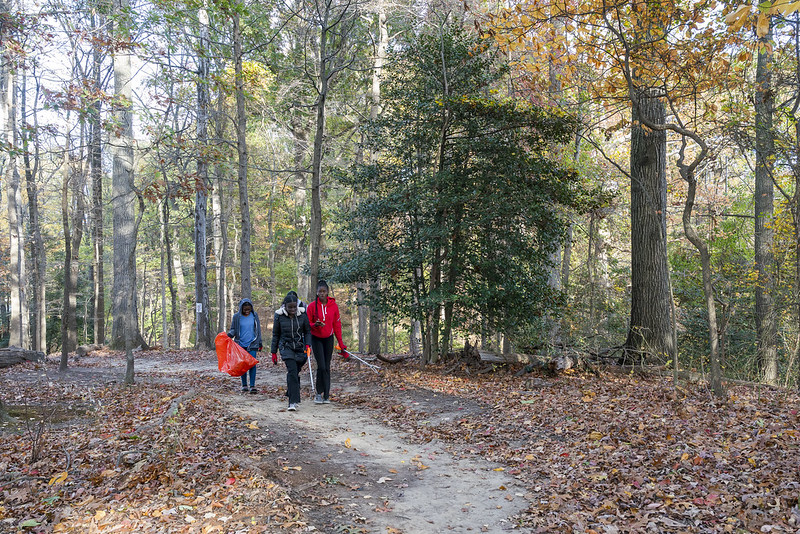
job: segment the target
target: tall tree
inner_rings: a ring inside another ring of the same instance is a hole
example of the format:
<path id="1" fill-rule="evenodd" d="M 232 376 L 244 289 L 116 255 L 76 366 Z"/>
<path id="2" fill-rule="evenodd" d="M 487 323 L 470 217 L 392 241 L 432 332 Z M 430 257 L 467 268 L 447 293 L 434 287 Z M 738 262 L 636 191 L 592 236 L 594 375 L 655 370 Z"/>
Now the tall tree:
<path id="1" fill-rule="evenodd" d="M 197 48 L 198 58 L 197 87 L 197 141 L 198 145 L 197 164 L 197 173 L 198 179 L 194 215 L 195 259 L 194 263 L 195 285 L 196 329 L 196 347 L 203 349 L 211 348 L 212 344 L 210 329 L 209 300 L 207 272 L 207 230 L 208 152 L 208 119 L 210 106 L 209 87 L 210 80 L 209 76 L 210 64 L 208 55 L 210 46 L 208 13 L 204 6 L 198 10 L 198 15 L 200 35 Z"/>
<path id="2" fill-rule="evenodd" d="M 91 229 L 93 248 L 93 286 L 92 315 L 93 321 L 94 343 L 100 345 L 105 344 L 105 269 L 104 254 L 105 242 L 103 212 L 102 128 L 102 98 L 96 98 L 90 110 L 90 124 L 91 130 L 90 147 L 91 203 Z M 103 54 L 99 44 L 101 39 L 97 38 L 93 41 L 92 54 L 92 66 L 94 89 L 98 94 L 105 90 L 102 73 Z M 104 25 L 104 19 L 102 15 L 92 13 L 91 18 L 93 27 L 98 33 Z"/>
<path id="3" fill-rule="evenodd" d="M 33 350 L 47 352 L 47 332 L 46 319 L 47 315 L 46 290 L 46 254 L 42 232 L 38 179 L 40 168 L 39 128 L 38 121 L 38 105 L 40 90 L 40 83 L 34 66 L 31 73 L 35 86 L 32 99 L 33 105 L 30 113 L 31 127 L 26 128 L 22 138 L 30 232 L 30 242 L 32 273 L 31 282 L 31 299 L 33 322 L 31 330 Z M 27 85 L 28 74 L 23 74 L 23 87 L 21 103 L 21 113 L 25 122 L 29 120 L 27 109 L 28 94 Z"/>
<path id="4" fill-rule="evenodd" d="M 212 206 L 214 230 L 213 244 L 215 257 L 217 262 L 216 279 L 217 306 L 218 310 L 216 330 L 220 332 L 227 330 L 227 268 L 229 252 L 228 237 L 228 223 L 229 211 L 227 207 L 225 187 L 226 183 L 226 166 L 220 157 L 215 164 L 215 170 L 214 185 L 212 193 Z M 225 107 L 225 91 L 218 91 L 217 106 L 214 123 L 215 131 L 215 142 L 221 150 L 225 143 L 225 128 L 226 124 Z"/>
<path id="5" fill-rule="evenodd" d="M 77 299 L 80 245 L 82 240 L 85 205 L 83 193 L 84 178 L 82 153 L 84 142 L 85 123 L 80 126 L 81 133 L 77 147 L 71 147 L 71 134 L 67 130 L 64 154 L 62 192 L 61 202 L 65 249 L 62 324 L 62 350 L 59 371 L 63 373 L 67 371 L 69 352 L 74 351 L 77 345 Z M 66 122 L 69 124 L 69 114 Z M 73 150 L 78 154 L 73 156 Z"/>
<path id="6" fill-rule="evenodd" d="M 251 298 L 252 294 L 251 271 L 251 231 L 250 208 L 247 185 L 248 169 L 247 135 L 247 116 L 245 110 L 245 97 L 244 80 L 242 70 L 242 36 L 238 6 L 234 6 L 233 13 L 233 43 L 235 75 L 236 119 L 237 147 L 238 159 L 237 172 L 239 195 L 239 205 L 241 216 L 241 240 L 240 244 L 241 254 L 241 298 Z"/>
<path id="7" fill-rule="evenodd" d="M 775 290 L 773 245 L 774 237 L 773 221 L 774 205 L 774 194 L 773 175 L 775 151 L 774 143 L 773 120 L 774 107 L 773 68 L 772 17 L 768 17 L 768 31 L 759 38 L 754 102 L 755 106 L 755 186 L 754 198 L 755 220 L 754 247 L 755 251 L 755 268 L 758 278 L 755 288 L 756 297 L 755 308 L 759 369 L 765 382 L 774 384 L 778 381 L 777 320 L 773 294 Z"/>
<path id="8" fill-rule="evenodd" d="M 314 106 L 316 114 L 312 157 L 311 188 L 310 245 L 311 249 L 309 270 L 311 287 L 315 292 L 319 276 L 319 264 L 321 249 L 323 244 L 321 190 L 325 146 L 327 103 L 336 76 L 354 63 L 355 57 L 351 52 L 355 37 L 353 33 L 359 22 L 359 6 L 355 0 L 314 0 L 307 15 L 308 22 L 314 31 L 315 59 L 313 70 L 307 73 L 314 82 L 317 96 Z"/>
<path id="9" fill-rule="evenodd" d="M 112 312 L 114 320 L 112 327 L 112 346 L 126 349 L 126 364 L 125 384 L 134 383 L 134 359 L 132 350 L 135 343 L 143 343 L 139 330 L 136 292 L 136 243 L 139 218 L 135 217 L 137 194 L 134 182 L 134 142 L 133 133 L 131 47 L 130 10 L 128 0 L 114 0 L 114 15 L 115 37 L 118 41 L 113 56 L 115 94 L 117 99 L 115 112 L 118 126 L 113 135 L 112 201 L 113 221 L 113 263 L 114 277 L 112 291 Z"/>
<path id="10" fill-rule="evenodd" d="M 649 355 L 661 359 L 674 359 L 676 352 L 672 323 L 672 301 L 667 250 L 666 210 L 667 204 L 666 157 L 666 132 L 662 129 L 667 119 L 660 80 L 647 68 L 657 62 L 653 48 L 648 44 L 657 42 L 665 37 L 665 15 L 659 4 L 646 2 L 631 2 L 630 15 L 633 21 L 631 35 L 617 34 L 617 41 L 628 45 L 626 56 L 632 65 L 628 97 L 632 103 L 631 120 L 630 172 L 631 180 L 631 314 L 625 348 L 638 361 Z M 656 125 L 655 129 L 644 125 Z"/>
<path id="11" fill-rule="evenodd" d="M 386 60 L 389 41 L 386 8 L 383 0 L 379 0 L 375 5 L 377 24 L 377 39 L 375 40 L 370 92 L 369 97 L 370 106 L 369 115 L 370 121 L 378 120 L 381 110 L 381 80 Z M 382 317 L 375 305 L 364 310 L 360 305 L 359 310 L 359 324 L 368 322 L 368 349 L 371 354 L 380 354 L 381 330 Z M 377 277 L 373 277 L 369 282 L 369 292 L 379 294 L 381 280 Z M 378 158 L 378 153 L 373 151 L 370 155 L 370 161 L 375 162 Z M 359 346 L 362 351 L 363 341 L 359 339 Z M 361 328 L 358 335 L 363 336 Z M 415 321 L 415 325 L 419 322 Z"/>
<path id="12" fill-rule="evenodd" d="M 10 243 L 10 302 L 9 345 L 28 349 L 29 341 L 29 324 L 26 288 L 27 280 L 24 245 L 25 241 L 22 211 L 22 203 L 19 172 L 16 154 L 18 145 L 17 102 L 18 89 L 17 62 L 13 46 L 4 46 L 0 60 L 0 140 L 2 142 L 4 179 L 6 186 L 6 196 Z M 13 33 L 13 24 L 0 24 L 0 40 L 4 43 L 13 43 L 17 40 Z M 12 14 L 10 3 L 4 0 L 0 2 L 0 16 L 9 21 L 19 16 L 19 12 Z"/>

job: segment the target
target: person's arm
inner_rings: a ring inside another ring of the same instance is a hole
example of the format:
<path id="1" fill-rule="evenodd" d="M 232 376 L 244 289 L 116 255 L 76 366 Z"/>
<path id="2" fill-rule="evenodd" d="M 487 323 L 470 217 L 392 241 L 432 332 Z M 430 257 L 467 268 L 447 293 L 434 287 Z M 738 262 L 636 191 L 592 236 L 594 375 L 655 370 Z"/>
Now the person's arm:
<path id="1" fill-rule="evenodd" d="M 303 328 L 304 332 L 305 346 L 311 346 L 311 339 L 312 341 L 311 333 L 310 322 L 310 318 L 307 314 L 302 317 L 305 317 L 304 326 Z"/>
<path id="2" fill-rule="evenodd" d="M 236 329 L 237 331 L 236 325 L 238 317 L 238 313 L 233 315 L 232 320 L 230 328 L 227 333 L 228 337 L 232 339 L 235 339 L 236 335 Z"/>
<path id="3" fill-rule="evenodd" d="M 279 315 L 278 317 L 277 313 L 274 318 L 274 322 L 273 326 L 271 348 L 271 353 L 276 355 L 278 348 L 279 340 L 281 332 Z"/>
<path id="4" fill-rule="evenodd" d="M 317 310 L 316 301 L 314 301 L 306 306 L 306 313 L 308 320 L 309 326 L 313 325 L 317 322 L 318 318 Z"/>
<path id="5" fill-rule="evenodd" d="M 339 345 L 339 346 L 343 351 L 347 348 L 342 339 L 342 328 L 338 306 L 335 304 L 334 312 L 335 312 L 333 320 L 333 330 Z"/>
<path id="6" fill-rule="evenodd" d="M 262 338 L 262 334 L 259 315 L 254 312 L 256 335 L 256 340 L 258 348 L 256 349 L 260 352 L 263 348 Z"/>

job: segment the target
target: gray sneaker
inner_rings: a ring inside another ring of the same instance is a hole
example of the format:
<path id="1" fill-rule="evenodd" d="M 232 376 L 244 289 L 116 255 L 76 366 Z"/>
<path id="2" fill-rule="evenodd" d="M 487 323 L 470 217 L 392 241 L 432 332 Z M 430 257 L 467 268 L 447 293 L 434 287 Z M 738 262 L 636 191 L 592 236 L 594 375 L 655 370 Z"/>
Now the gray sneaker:
<path id="1" fill-rule="evenodd" d="M 297 405 L 294 403 L 290 403 L 287 410 L 290 411 L 296 411 L 297 409 Z"/>
<path id="2" fill-rule="evenodd" d="M 249 389 L 247 386 L 242 386 L 242 390 L 241 388 L 242 393 L 248 393 Z"/>
<path id="3" fill-rule="evenodd" d="M 331 402 L 329 398 L 324 398 L 322 401 L 323 404 L 331 404 Z"/>
<path id="4" fill-rule="evenodd" d="M 314 403 L 318 404 L 322 404 L 324 402 L 323 398 L 321 394 L 317 394 L 314 399 Z"/>

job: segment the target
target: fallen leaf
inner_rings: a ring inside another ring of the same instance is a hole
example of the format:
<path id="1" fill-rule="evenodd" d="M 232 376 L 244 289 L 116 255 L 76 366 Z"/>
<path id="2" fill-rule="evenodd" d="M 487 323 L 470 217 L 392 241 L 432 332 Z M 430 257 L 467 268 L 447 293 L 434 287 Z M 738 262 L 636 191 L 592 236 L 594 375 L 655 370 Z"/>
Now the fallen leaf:
<path id="1" fill-rule="evenodd" d="M 59 484 L 63 482 L 67 479 L 68 475 L 68 473 L 66 472 L 62 472 L 57 475 L 51 478 L 47 485 L 50 485 Z"/>

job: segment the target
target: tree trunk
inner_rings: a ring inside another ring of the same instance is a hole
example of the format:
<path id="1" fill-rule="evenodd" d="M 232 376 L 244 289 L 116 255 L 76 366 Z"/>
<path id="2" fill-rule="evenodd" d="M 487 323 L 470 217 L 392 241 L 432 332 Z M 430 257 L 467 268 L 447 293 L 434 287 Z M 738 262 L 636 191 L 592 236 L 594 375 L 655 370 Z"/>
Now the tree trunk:
<path id="1" fill-rule="evenodd" d="M 168 277 L 167 256 L 167 229 L 164 223 L 164 210 L 163 206 L 169 199 L 166 197 L 161 199 L 158 211 L 159 215 L 161 248 L 160 253 L 160 281 L 161 299 L 162 337 L 161 341 L 163 350 L 169 348 L 169 328 L 166 296 L 168 280 L 171 284 L 171 272 Z"/>
<path id="2" fill-rule="evenodd" d="M 114 147 L 112 177 L 113 245 L 113 264 L 114 276 L 112 290 L 112 348 L 127 348 L 142 340 L 135 319 L 138 315 L 136 292 L 135 250 L 136 242 L 134 168 L 132 89 L 131 53 L 127 47 L 119 47 L 113 55 L 115 94 L 120 101 L 116 119 L 119 126 L 114 132 L 112 143 Z M 114 4 L 118 15 L 124 18 L 129 8 L 128 0 L 115 0 Z M 127 42 L 129 38 L 129 31 L 124 23 L 117 28 L 117 38 Z M 133 383 L 133 362 L 129 360 L 126 372 L 126 383 Z"/>
<path id="3" fill-rule="evenodd" d="M 241 298 L 251 298 L 252 294 L 251 279 L 251 225 L 247 181 L 247 164 L 246 121 L 244 83 L 242 72 L 242 38 L 238 13 L 234 13 L 234 27 L 233 36 L 235 71 L 236 101 L 236 128 L 237 136 L 239 205 L 241 213 Z"/>
<path id="4" fill-rule="evenodd" d="M 94 343 L 102 346 L 105 342 L 105 286 L 104 263 L 103 196 L 102 149 L 101 99 L 97 99 L 90 111 L 91 117 L 90 166 L 92 189 L 91 217 L 93 244 L 93 268 L 94 272 L 93 305 L 92 315 L 93 319 Z M 99 45 L 93 49 L 93 67 L 95 90 L 99 92 L 102 88 L 102 59 Z M 102 15 L 99 24 L 103 25 Z"/>
<path id="5" fill-rule="evenodd" d="M 716 312 L 716 304 L 713 285 L 711 267 L 711 259 L 707 244 L 701 239 L 692 223 L 691 216 L 695 200 L 697 182 L 692 173 L 684 178 L 688 185 L 688 190 L 683 215 L 683 223 L 686 236 L 699 252 L 701 263 L 703 290 L 708 315 L 710 362 L 711 366 L 710 381 L 710 387 L 717 397 L 724 398 L 726 393 L 722 383 L 722 374 L 720 361 L 718 323 Z"/>
<path id="6" fill-rule="evenodd" d="M 177 296 L 180 321 L 179 330 L 179 348 L 184 348 L 188 347 L 194 325 L 194 321 L 192 311 L 188 306 L 186 285 L 178 239 L 177 229 L 174 229 L 173 242 L 174 246 L 173 259 L 177 285 Z"/>
<path id="7" fill-rule="evenodd" d="M 212 209 L 214 217 L 214 236 L 213 240 L 214 252 L 217 262 L 216 277 L 217 307 L 218 311 L 217 320 L 217 332 L 227 331 L 227 294 L 228 232 L 228 209 L 224 201 L 225 177 L 225 165 L 220 160 L 215 167 L 215 186 L 212 192 Z M 224 92 L 220 91 L 218 97 L 218 103 L 215 121 L 215 141 L 222 150 L 224 142 L 226 118 L 224 107 L 225 97 Z"/>
<path id="8" fill-rule="evenodd" d="M 775 306 L 773 296 L 775 288 L 773 243 L 774 233 L 772 222 L 774 207 L 773 167 L 774 153 L 773 121 L 774 99 L 772 84 L 772 30 L 770 21 L 770 30 L 766 36 L 760 39 L 756 75 L 755 110 L 756 165 L 755 170 L 755 229 L 754 236 L 755 268 L 759 281 L 755 284 L 756 300 L 755 312 L 758 349 L 757 358 L 760 372 L 764 381 L 770 384 L 777 384 L 778 378 L 777 332 Z"/>
<path id="9" fill-rule="evenodd" d="M 358 349 L 359 353 L 364 353 L 367 347 L 368 322 L 369 318 L 369 307 L 362 304 L 357 304 L 357 317 L 358 333 L 357 337 Z M 364 283 L 359 283 L 356 287 L 357 303 L 361 303 L 365 297 Z"/>
<path id="10" fill-rule="evenodd" d="M 85 206 L 83 195 L 83 174 L 82 169 L 76 168 L 76 161 L 82 161 L 82 154 L 74 162 L 68 134 L 64 154 L 62 196 L 62 215 L 64 232 L 65 250 L 62 321 L 62 352 L 59 371 L 63 373 L 67 371 L 69 353 L 75 350 L 77 343 L 77 320 L 76 316 L 77 302 L 77 290 L 79 270 L 79 254 L 83 233 L 83 225 Z M 81 137 L 78 150 L 82 152 L 84 126 L 81 125 Z"/>
<path id="11" fill-rule="evenodd" d="M 273 219 L 274 217 L 274 207 L 276 188 L 276 182 L 273 181 L 270 189 L 269 204 L 267 216 L 268 240 L 269 245 L 268 256 L 268 266 L 270 281 L 270 302 L 271 306 L 277 306 L 278 302 L 277 289 L 277 276 L 275 266 L 275 248 Z"/>
<path id="12" fill-rule="evenodd" d="M 371 354 L 380 354 L 381 334 L 381 316 L 375 308 L 376 307 L 369 307 L 369 325 L 368 348 L 368 352 Z M 379 280 L 373 279 L 370 284 L 371 286 L 371 290 L 377 294 L 379 294 L 381 289 L 381 284 Z"/>
<path id="13" fill-rule="evenodd" d="M 646 89 L 642 89 L 631 99 L 637 102 L 632 111 L 631 147 L 630 151 L 631 189 L 631 312 L 628 335 L 625 344 L 626 354 L 639 362 L 650 356 L 660 359 L 674 358 L 675 352 L 672 331 L 669 273 L 666 243 L 666 133 L 662 130 L 653 130 L 642 126 L 642 122 L 661 125 L 667 120 L 663 102 Z"/>
<path id="14" fill-rule="evenodd" d="M 10 253 L 9 270 L 10 315 L 9 326 L 9 346 L 29 348 L 28 314 L 26 290 L 26 270 L 24 244 L 24 234 L 19 172 L 17 166 L 16 151 L 6 151 L 5 167 L 5 177 L 8 213 Z M 2 141 L 9 147 L 16 147 L 18 139 L 17 118 L 16 112 L 18 89 L 10 49 L 3 52 L 0 70 L 0 119 L 3 130 Z M 0 13 L 8 9 L 6 4 Z"/>
<path id="15" fill-rule="evenodd" d="M 171 231 L 169 227 L 169 203 L 170 199 L 166 198 L 162 204 L 163 224 L 163 228 L 165 245 L 167 274 L 167 281 L 170 293 L 171 304 L 170 309 L 172 323 L 173 337 L 173 345 L 177 348 L 181 348 L 181 308 L 179 303 L 177 290 L 175 286 L 175 277 L 174 256 L 171 237 Z"/>
<path id="16" fill-rule="evenodd" d="M 292 118 L 291 132 L 293 137 L 294 172 L 294 211 L 293 224 L 297 234 L 294 244 L 295 248 L 295 259 L 297 267 L 297 294 L 309 301 L 316 297 L 311 291 L 308 275 L 304 271 L 309 263 L 309 247 L 307 229 L 306 207 L 307 197 L 307 181 L 306 174 L 303 168 L 303 162 L 308 143 L 306 128 L 300 115 L 296 113 Z"/>
<path id="17" fill-rule="evenodd" d="M 36 88 L 34 92 L 34 105 L 32 110 L 33 126 L 27 135 L 23 135 L 23 153 L 28 201 L 28 211 L 29 215 L 32 275 L 32 288 L 31 302 L 33 309 L 33 322 L 31 329 L 33 350 L 47 352 L 46 305 L 46 256 L 41 229 L 38 189 L 37 180 L 39 175 L 40 159 L 38 132 L 38 105 L 40 90 L 39 80 L 35 80 Z M 23 73 L 23 88 L 21 102 L 21 112 L 23 117 L 27 117 L 27 76 Z M 33 163 L 29 160 L 33 151 Z"/>
<path id="18" fill-rule="evenodd" d="M 561 286 L 564 291 L 568 291 L 569 287 L 571 270 L 571 257 L 573 246 L 573 223 L 571 222 L 568 227 L 567 232 L 567 237 L 565 243 L 561 268 Z"/>
<path id="19" fill-rule="evenodd" d="M 208 18 L 205 8 L 201 8 L 198 13 L 200 24 L 200 41 L 198 51 L 197 98 L 197 140 L 199 152 L 197 159 L 198 184 L 195 201 L 194 220 L 194 234 L 195 254 L 194 259 L 196 330 L 196 348 L 200 350 L 211 349 L 211 343 L 207 270 L 207 207 L 208 165 L 206 151 L 208 140 L 207 132 L 209 108 L 209 60 L 207 56 L 210 44 Z"/>
<path id="20" fill-rule="evenodd" d="M 315 291 L 319 276 L 319 261 L 322 243 L 322 232 L 321 185 L 322 163 L 325 128 L 326 106 L 328 87 L 327 61 L 323 59 L 320 63 L 321 88 L 316 105 L 316 127 L 313 147 L 311 191 L 312 197 L 310 225 L 310 247 L 309 278 L 310 287 Z M 325 43 L 327 38 L 323 32 L 320 41 L 319 57 L 324 58 L 326 53 Z"/>
<path id="21" fill-rule="evenodd" d="M 371 85 L 369 90 L 370 120 L 375 120 L 379 117 L 381 110 L 381 78 L 386 61 L 389 35 L 384 0 L 379 0 L 377 4 L 377 33 L 371 77 Z M 366 345 L 370 354 L 380 354 L 381 330 L 380 326 L 383 321 L 383 316 L 374 307 L 361 304 L 358 308 L 358 318 L 359 350 L 363 352 Z M 367 286 L 357 287 L 357 300 L 362 303 L 367 293 L 379 295 L 380 291 L 380 279 L 374 278 L 368 282 Z M 370 153 L 369 160 L 374 163 L 378 157 L 378 153 Z"/>

